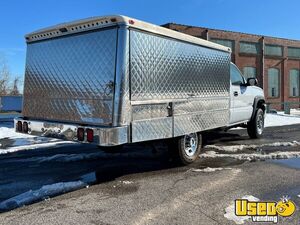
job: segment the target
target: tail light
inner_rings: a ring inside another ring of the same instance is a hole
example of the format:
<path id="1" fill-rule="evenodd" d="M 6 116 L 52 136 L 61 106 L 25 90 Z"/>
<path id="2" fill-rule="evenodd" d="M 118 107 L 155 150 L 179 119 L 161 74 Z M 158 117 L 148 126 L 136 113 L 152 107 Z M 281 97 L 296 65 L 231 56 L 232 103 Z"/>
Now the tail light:
<path id="1" fill-rule="evenodd" d="M 28 133 L 28 123 L 26 122 L 24 122 L 22 128 L 24 133 Z"/>
<path id="2" fill-rule="evenodd" d="M 93 130 L 92 129 L 88 129 L 86 130 L 87 134 L 87 141 L 89 142 L 93 142 L 94 138 Z"/>
<path id="3" fill-rule="evenodd" d="M 22 123 L 23 122 L 19 121 L 18 120 L 16 128 L 17 132 L 22 132 Z"/>
<path id="4" fill-rule="evenodd" d="M 84 141 L 84 137 L 85 135 L 84 132 L 85 134 L 84 128 L 78 128 L 77 131 L 77 135 L 78 141 Z"/>
<path id="5" fill-rule="evenodd" d="M 134 25 L 135 21 L 133 20 L 129 20 L 129 24 Z"/>

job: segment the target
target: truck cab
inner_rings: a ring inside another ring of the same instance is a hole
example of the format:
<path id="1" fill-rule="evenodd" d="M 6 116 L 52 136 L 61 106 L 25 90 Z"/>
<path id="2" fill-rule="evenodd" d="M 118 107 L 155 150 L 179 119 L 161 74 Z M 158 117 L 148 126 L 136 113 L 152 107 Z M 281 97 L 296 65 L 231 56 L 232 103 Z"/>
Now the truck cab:
<path id="1" fill-rule="evenodd" d="M 249 78 L 246 80 L 240 71 L 237 66 L 232 63 L 230 65 L 230 99 L 231 97 L 230 106 L 230 126 L 238 126 L 247 127 L 248 129 L 249 136 L 253 138 L 259 138 L 262 134 L 264 127 L 265 102 L 264 93 L 262 89 L 256 86 L 257 84 L 257 78 Z"/>

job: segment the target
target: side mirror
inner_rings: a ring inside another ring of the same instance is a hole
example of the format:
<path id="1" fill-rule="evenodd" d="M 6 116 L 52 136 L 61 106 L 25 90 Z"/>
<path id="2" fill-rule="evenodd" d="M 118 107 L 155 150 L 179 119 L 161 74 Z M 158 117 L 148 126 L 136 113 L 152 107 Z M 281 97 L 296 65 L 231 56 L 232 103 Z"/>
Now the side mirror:
<path id="1" fill-rule="evenodd" d="M 258 80 L 255 78 L 248 78 L 247 81 L 247 86 L 254 86 L 258 84 Z"/>

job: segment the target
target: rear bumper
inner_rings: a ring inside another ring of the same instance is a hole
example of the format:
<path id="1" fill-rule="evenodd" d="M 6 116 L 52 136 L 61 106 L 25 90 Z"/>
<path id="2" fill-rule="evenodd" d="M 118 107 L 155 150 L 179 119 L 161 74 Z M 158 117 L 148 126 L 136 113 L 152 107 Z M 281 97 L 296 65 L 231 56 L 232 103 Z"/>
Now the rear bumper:
<path id="1" fill-rule="evenodd" d="M 55 138 L 72 141 L 84 143 L 91 143 L 96 144 L 100 146 L 113 146 L 128 143 L 128 126 L 118 127 L 113 127 L 109 128 L 105 127 L 87 126 L 82 126 L 75 124 L 66 124 L 62 123 L 41 121 L 33 120 L 27 120 L 23 118 L 15 118 L 14 123 L 15 131 L 22 133 L 17 130 L 17 124 L 20 120 L 23 125 L 26 121 L 28 125 L 28 134 L 32 135 Z M 78 128 L 83 128 L 84 130 L 91 129 L 93 130 L 94 137 L 92 142 L 88 142 L 86 132 L 83 141 L 79 141 L 77 137 L 77 132 Z"/>

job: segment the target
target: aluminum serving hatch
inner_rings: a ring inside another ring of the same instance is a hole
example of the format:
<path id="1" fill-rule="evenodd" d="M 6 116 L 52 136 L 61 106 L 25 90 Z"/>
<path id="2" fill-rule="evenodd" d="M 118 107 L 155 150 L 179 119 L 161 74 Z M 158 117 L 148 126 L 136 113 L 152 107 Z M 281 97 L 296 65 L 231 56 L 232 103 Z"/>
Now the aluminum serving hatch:
<path id="1" fill-rule="evenodd" d="M 23 115 L 30 118 L 37 119 L 68 122 L 75 123 L 101 125 L 112 125 L 112 114 L 114 91 L 115 71 L 117 40 L 117 28 L 111 28 L 109 29 L 100 30 L 68 36 L 57 37 L 52 39 L 43 40 L 36 42 L 28 43 L 24 93 L 24 98 Z"/>

